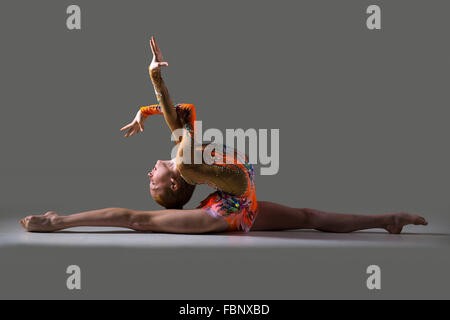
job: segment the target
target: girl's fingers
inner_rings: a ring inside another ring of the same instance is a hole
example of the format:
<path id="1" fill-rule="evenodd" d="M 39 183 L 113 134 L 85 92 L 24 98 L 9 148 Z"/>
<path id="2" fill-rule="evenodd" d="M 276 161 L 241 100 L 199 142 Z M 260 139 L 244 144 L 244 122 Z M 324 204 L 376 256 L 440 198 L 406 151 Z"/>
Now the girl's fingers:
<path id="1" fill-rule="evenodd" d="M 130 127 L 131 127 L 132 124 L 129 124 L 125 126 L 120 129 L 120 131 L 124 131 Z"/>
<path id="2" fill-rule="evenodd" d="M 170 65 L 166 62 L 158 62 L 158 66 L 168 66 Z"/>
<path id="3" fill-rule="evenodd" d="M 152 40 L 150 40 L 150 44 L 151 50 L 154 56 L 155 55 L 156 55 L 154 46 Z"/>
<path id="4" fill-rule="evenodd" d="M 154 37 L 152 35 L 151 41 L 150 39 L 150 44 L 152 52 L 154 56 L 155 59 L 156 57 L 156 61 L 161 61 L 163 58 L 160 50 L 158 46 Z"/>
<path id="5" fill-rule="evenodd" d="M 160 52 L 160 50 L 158 46 L 154 37 L 153 36 L 153 41 L 155 48 L 157 52 Z"/>
<path id="6" fill-rule="evenodd" d="M 152 36 L 154 51 L 161 60 L 162 58 L 162 56 L 161 51 L 159 47 L 156 42 L 155 38 L 153 37 Z"/>
<path id="7" fill-rule="evenodd" d="M 125 135 L 125 137 L 129 137 L 132 133 L 133 129 L 133 127 L 131 127 Z"/>
<path id="8" fill-rule="evenodd" d="M 155 41 L 153 36 L 152 39 L 152 43 L 153 53 L 156 55 L 158 55 L 159 52 L 157 51 L 159 51 Z"/>

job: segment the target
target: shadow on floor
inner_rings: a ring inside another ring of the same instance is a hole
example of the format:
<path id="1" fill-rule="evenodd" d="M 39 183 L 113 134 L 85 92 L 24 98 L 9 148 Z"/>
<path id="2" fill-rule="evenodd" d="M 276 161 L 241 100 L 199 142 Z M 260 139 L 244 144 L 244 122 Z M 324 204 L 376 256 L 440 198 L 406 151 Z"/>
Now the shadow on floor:
<path id="1" fill-rule="evenodd" d="M 356 239 L 361 240 L 365 238 L 369 239 L 380 238 L 377 236 L 388 236 L 394 238 L 401 236 L 450 236 L 450 234 L 442 233 L 412 233 L 390 234 L 386 232 L 366 232 L 362 231 L 349 233 L 334 233 L 311 230 L 289 230 L 285 231 L 265 231 L 243 232 L 228 232 L 201 234 L 211 236 L 254 237 L 282 238 L 287 239 L 316 239 L 333 240 L 334 237 L 337 240 L 344 238 L 348 239 L 353 237 Z M 155 232 L 148 232 L 121 230 L 107 230 L 103 231 L 99 230 L 88 231 L 84 230 L 80 231 L 76 230 L 66 230 L 54 232 L 56 234 L 155 234 Z M 196 234 L 187 234 L 192 235 Z"/>

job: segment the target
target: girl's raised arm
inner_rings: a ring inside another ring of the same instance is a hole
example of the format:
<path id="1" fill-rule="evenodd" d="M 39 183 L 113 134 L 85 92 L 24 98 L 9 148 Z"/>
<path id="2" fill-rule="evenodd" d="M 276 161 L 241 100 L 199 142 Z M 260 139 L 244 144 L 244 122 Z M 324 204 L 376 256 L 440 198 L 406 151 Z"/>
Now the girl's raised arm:
<path id="1" fill-rule="evenodd" d="M 173 101 L 171 99 L 167 87 L 166 87 L 161 75 L 161 66 L 168 66 L 168 63 L 163 61 L 162 53 L 157 45 L 154 37 L 151 38 L 150 44 L 153 55 L 152 61 L 149 67 L 149 71 L 152 82 L 154 87 L 155 93 L 159 103 L 166 122 L 168 126 L 172 132 L 178 129 L 183 127 L 182 121 L 178 117 L 178 115 L 174 107 Z"/>
<path id="2" fill-rule="evenodd" d="M 173 133 L 176 129 L 183 128 L 186 119 L 180 117 L 179 110 L 183 111 L 181 116 L 186 116 L 186 109 L 193 109 L 193 106 L 181 105 L 175 108 L 161 75 L 161 66 L 168 66 L 168 63 L 163 61 L 163 58 L 160 50 L 156 43 L 154 37 L 151 38 L 150 44 L 153 55 L 152 61 L 149 67 L 149 72 L 154 88 L 155 93 L 159 104 L 140 108 L 132 122 L 121 128 L 120 131 L 127 131 L 124 137 L 128 137 L 140 132 L 144 132 L 144 124 L 148 116 L 154 114 L 163 114 L 166 122 L 171 131 Z M 195 110 L 191 110 L 195 121 Z M 176 143 L 180 142 L 182 137 L 177 138 L 178 141 Z M 189 122 L 191 117 L 187 117 Z"/>

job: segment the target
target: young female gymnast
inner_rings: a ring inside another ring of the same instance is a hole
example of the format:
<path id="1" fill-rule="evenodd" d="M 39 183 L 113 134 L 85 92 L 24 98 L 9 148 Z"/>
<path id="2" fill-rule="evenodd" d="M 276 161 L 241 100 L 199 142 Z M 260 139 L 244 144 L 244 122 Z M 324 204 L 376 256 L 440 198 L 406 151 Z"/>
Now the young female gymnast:
<path id="1" fill-rule="evenodd" d="M 180 104 L 174 105 L 161 76 L 161 66 L 169 66 L 164 60 L 153 36 L 150 42 L 153 58 L 149 68 L 150 75 L 159 104 L 141 108 L 132 122 L 121 129 L 127 137 L 144 131 L 144 124 L 148 116 L 162 113 L 169 128 L 176 137 L 177 155 L 175 159 L 166 161 L 159 160 L 148 174 L 150 182 L 150 193 L 157 203 L 164 206 L 167 210 L 142 211 L 120 208 L 109 208 L 84 212 L 62 217 L 52 210 L 43 215 L 29 216 L 19 221 L 27 231 L 42 232 L 50 232 L 78 226 L 104 226 L 123 227 L 141 231 L 194 234 L 211 232 L 302 229 L 313 229 L 329 232 L 347 232 L 375 228 L 383 228 L 390 233 L 400 233 L 406 224 L 427 225 L 427 221 L 422 217 L 405 213 L 396 213 L 376 215 L 360 215 L 331 213 L 305 208 L 293 208 L 270 202 L 256 200 L 253 166 L 247 162 L 246 157 L 233 150 L 216 148 L 211 150 L 212 162 L 203 160 L 198 164 L 193 163 L 195 152 L 203 152 L 208 147 L 195 145 L 195 107 L 190 104 Z M 196 184 L 210 184 L 216 191 L 208 196 L 196 209 L 182 210 L 183 206 L 190 200 Z"/>

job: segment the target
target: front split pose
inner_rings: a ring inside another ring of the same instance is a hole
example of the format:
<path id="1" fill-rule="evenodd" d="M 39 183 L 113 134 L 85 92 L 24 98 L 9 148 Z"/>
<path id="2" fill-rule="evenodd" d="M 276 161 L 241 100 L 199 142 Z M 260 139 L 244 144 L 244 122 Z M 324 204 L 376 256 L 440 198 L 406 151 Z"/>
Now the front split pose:
<path id="1" fill-rule="evenodd" d="M 173 104 L 161 75 L 161 66 L 169 66 L 164 60 L 153 36 L 150 43 L 153 55 L 153 59 L 149 67 L 150 75 L 159 104 L 140 108 L 134 120 L 121 129 L 127 138 L 144 130 L 144 124 L 148 116 L 162 114 L 168 126 L 176 138 L 177 154 L 176 159 L 163 161 L 159 160 L 148 174 L 150 194 L 156 202 L 166 208 L 165 210 L 143 211 L 121 208 L 107 208 L 63 216 L 51 211 L 43 215 L 29 216 L 19 221 L 27 231 L 48 232 L 81 226 L 125 227 L 138 231 L 197 234 L 202 233 L 232 231 L 252 231 L 298 229 L 313 229 L 329 232 L 349 232 L 380 227 L 391 233 L 400 233 L 406 224 L 427 225 L 427 221 L 422 217 L 402 212 L 376 215 L 363 215 L 332 213 L 306 208 L 294 208 L 271 202 L 256 200 L 253 167 L 242 154 L 224 147 L 221 149 L 217 147 L 211 151 L 214 161 L 192 161 L 196 152 L 205 150 L 205 146 L 200 146 L 195 143 L 195 127 L 196 111 L 192 104 Z M 208 184 L 216 189 L 195 209 L 182 210 L 183 206 L 189 201 L 197 184 Z M 191 161 L 183 161 L 188 154 Z"/>

